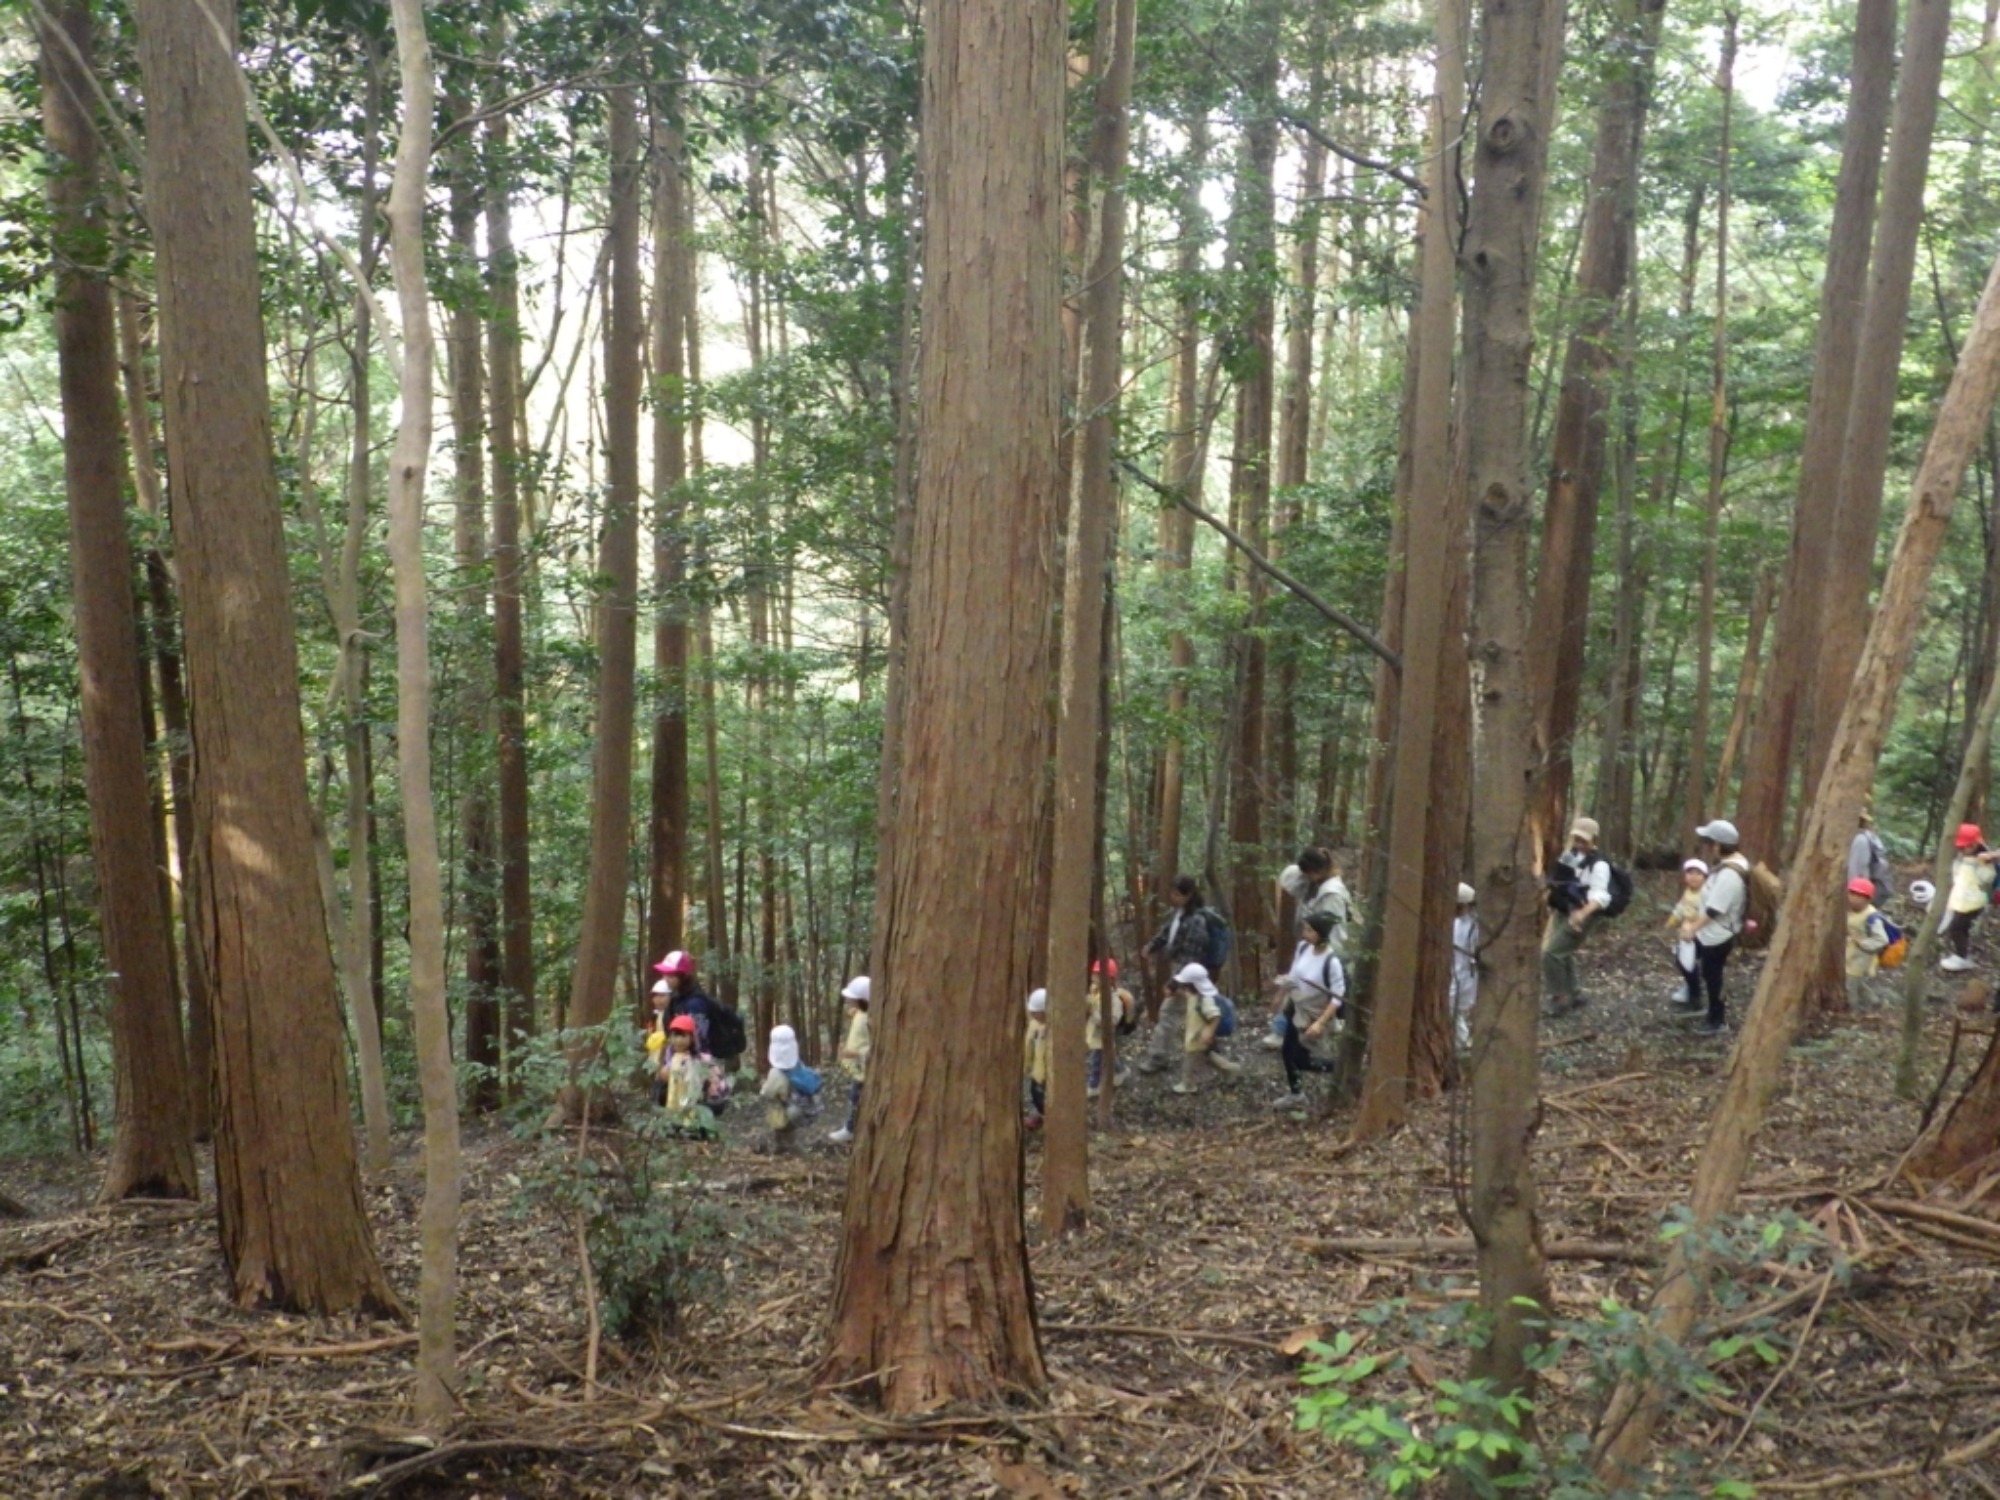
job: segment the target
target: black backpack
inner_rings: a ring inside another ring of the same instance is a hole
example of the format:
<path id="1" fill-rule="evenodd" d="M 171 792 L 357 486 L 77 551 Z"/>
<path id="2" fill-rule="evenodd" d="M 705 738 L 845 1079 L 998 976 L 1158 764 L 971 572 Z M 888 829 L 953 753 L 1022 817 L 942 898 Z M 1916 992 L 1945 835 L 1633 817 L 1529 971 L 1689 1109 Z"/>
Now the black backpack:
<path id="1" fill-rule="evenodd" d="M 1607 918 L 1614 918 L 1622 914 L 1630 905 L 1634 892 L 1634 884 L 1630 872 L 1608 859 L 1610 902 L 1602 914 Z"/>
<path id="2" fill-rule="evenodd" d="M 1207 946 L 1203 961 L 1212 979 L 1218 976 L 1231 955 L 1233 947 L 1233 935 L 1228 924 L 1219 911 L 1213 908 L 1206 908 L 1204 912 L 1207 928 Z"/>
<path id="3" fill-rule="evenodd" d="M 708 1008 L 708 1043 L 710 1056 L 721 1058 L 732 1058 L 740 1056 L 747 1050 L 747 1034 L 739 1013 L 725 1002 L 710 996 Z"/>

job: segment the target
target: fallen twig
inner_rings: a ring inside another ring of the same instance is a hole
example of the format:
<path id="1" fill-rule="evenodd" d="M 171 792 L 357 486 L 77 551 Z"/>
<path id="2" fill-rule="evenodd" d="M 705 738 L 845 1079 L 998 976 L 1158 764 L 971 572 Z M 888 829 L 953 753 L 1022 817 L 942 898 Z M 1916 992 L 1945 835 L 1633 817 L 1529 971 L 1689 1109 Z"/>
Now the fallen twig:
<path id="1" fill-rule="evenodd" d="M 334 1493 L 344 1495 L 387 1493 L 419 1473 L 467 1458 L 503 1453 L 524 1452 L 578 1457 L 588 1455 L 589 1451 L 562 1444 L 522 1438 L 463 1441 L 443 1444 L 354 1477 Z"/>
<path id="2" fill-rule="evenodd" d="M 1884 1468 L 1850 1473 L 1838 1472 L 1815 1478 L 1796 1480 L 1760 1480 L 1755 1483 L 1759 1493 L 1822 1493 L 1897 1480 L 1942 1468 L 1956 1468 L 1975 1462 L 2000 1448 L 2000 1427 L 1995 1427 L 1980 1438 L 1945 1452 L 1931 1461 L 1913 1460 Z"/>
<path id="3" fill-rule="evenodd" d="M 1794 1341 L 1790 1356 L 1752 1403 L 1747 1417 L 1719 1461 L 1725 1463 L 1734 1455 L 1753 1430 L 1756 1418 L 1771 1396 L 1797 1365 L 1804 1351 L 1809 1336 L 1835 1280 L 1836 1271 L 1828 1270 L 1821 1280 L 1818 1291 L 1804 1324 Z"/>
<path id="4" fill-rule="evenodd" d="M 1174 1341 L 1206 1342 L 1253 1348 L 1266 1352 L 1277 1352 L 1277 1336 L 1257 1336 L 1218 1330 L 1186 1329 L 1120 1324 L 1043 1323 L 1040 1330 L 1046 1334 L 1093 1335 L 1146 1338 Z"/>
<path id="5" fill-rule="evenodd" d="M 1434 1236 L 1428 1237 L 1342 1238 L 1323 1239 L 1301 1238 L 1294 1241 L 1297 1249 L 1324 1258 L 1340 1255 L 1369 1256 L 1470 1256 L 1476 1253 L 1477 1246 L 1471 1236 Z M 1619 1242 L 1555 1241 L 1543 1247 L 1546 1260 L 1589 1260 L 1649 1265 L 1659 1257 L 1652 1247 Z"/>
<path id="6" fill-rule="evenodd" d="M 305 1359 L 354 1357 L 414 1345 L 419 1337 L 414 1332 L 336 1344 L 272 1345 L 253 1344 L 241 1337 L 225 1339 L 199 1336 L 147 1343 L 143 1348 L 160 1353 L 199 1351 L 229 1358 L 268 1359 Z"/>

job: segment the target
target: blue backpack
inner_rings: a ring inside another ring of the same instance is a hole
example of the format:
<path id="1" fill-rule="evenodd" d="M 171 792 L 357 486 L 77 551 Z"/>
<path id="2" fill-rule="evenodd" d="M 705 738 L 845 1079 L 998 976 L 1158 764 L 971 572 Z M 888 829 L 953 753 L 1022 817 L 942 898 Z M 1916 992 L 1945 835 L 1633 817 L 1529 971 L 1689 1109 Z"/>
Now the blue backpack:
<path id="1" fill-rule="evenodd" d="M 806 1097 L 818 1096 L 822 1088 L 822 1077 L 816 1070 L 802 1063 L 786 1071 L 786 1075 L 793 1089 Z"/>

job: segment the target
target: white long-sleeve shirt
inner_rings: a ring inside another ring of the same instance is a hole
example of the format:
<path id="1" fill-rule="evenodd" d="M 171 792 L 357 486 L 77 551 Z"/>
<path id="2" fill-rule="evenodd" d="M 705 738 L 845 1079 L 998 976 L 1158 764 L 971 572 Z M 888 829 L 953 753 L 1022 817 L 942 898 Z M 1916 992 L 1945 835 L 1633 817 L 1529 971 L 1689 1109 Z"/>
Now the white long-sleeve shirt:
<path id="1" fill-rule="evenodd" d="M 1594 911 L 1602 911 L 1611 904 L 1612 896 L 1609 859 L 1594 850 L 1582 852 L 1573 849 L 1563 852 L 1559 861 L 1571 867 L 1582 890 L 1582 905 Z"/>
<path id="2" fill-rule="evenodd" d="M 1701 894 L 1701 904 L 1704 921 L 1695 934 L 1695 941 L 1701 946 L 1716 947 L 1741 933 L 1747 909 L 1749 863 L 1740 853 L 1731 853 L 1715 866 L 1705 882 Z"/>

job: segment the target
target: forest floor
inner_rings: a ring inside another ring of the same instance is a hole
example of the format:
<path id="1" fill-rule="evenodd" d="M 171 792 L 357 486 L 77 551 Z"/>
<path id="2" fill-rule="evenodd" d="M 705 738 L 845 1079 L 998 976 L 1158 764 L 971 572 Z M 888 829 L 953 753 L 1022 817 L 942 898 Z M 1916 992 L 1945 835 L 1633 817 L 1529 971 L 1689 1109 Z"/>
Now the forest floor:
<path id="1" fill-rule="evenodd" d="M 232 1307 L 217 1253 L 211 1204 L 91 1206 L 95 1161 L 0 1162 L 0 1180 L 38 1216 L 0 1227 L 0 1496 L 432 1495 L 453 1496 L 1345 1496 L 1371 1493 L 1358 1458 L 1296 1430 L 1297 1344 L 1313 1331 L 1357 1330 L 1386 1354 L 1398 1338 L 1357 1318 L 1388 1298 L 1436 1309 L 1469 1296 L 1471 1257 L 1433 1242 L 1466 1234 L 1455 1207 L 1451 1099 L 1426 1102 L 1399 1136 L 1347 1151 L 1342 1116 L 1309 1125 L 1268 1109 L 1280 1077 L 1275 1055 L 1254 1048 L 1254 1021 L 1237 1046 L 1245 1072 L 1183 1099 L 1150 1078 L 1121 1093 L 1119 1130 L 1092 1143 L 1093 1228 L 1078 1239 L 1033 1245 L 1033 1268 L 1051 1385 L 1044 1404 L 894 1427 L 809 1388 L 834 1256 L 846 1156 L 817 1130 L 800 1154 L 769 1156 L 741 1106 L 722 1145 L 689 1145 L 690 1186 L 727 1209 L 727 1236 L 711 1244 L 720 1289 L 662 1349 L 603 1342 L 597 1388 L 586 1388 L 587 1335 L 574 1233 L 552 1215 L 518 1205 L 533 1148 L 495 1127 L 468 1131 L 460 1336 L 464 1421 L 441 1447 L 406 1442 L 413 1336 L 395 1323 L 278 1318 Z M 1950 1230 L 1900 1211 L 1884 1181 L 1916 1133 L 1920 1110 L 1892 1093 L 1897 1018 L 1888 1006 L 1843 1018 L 1799 1041 L 1757 1152 L 1743 1211 L 1810 1219 L 1827 1239 L 1797 1264 L 1750 1255 L 1737 1285 L 1744 1302 L 1769 1314 L 1771 1360 L 1747 1350 L 1720 1367 L 1724 1388 L 1675 1406 L 1655 1451 L 1688 1455 L 1707 1479 L 1736 1473 L 1765 1493 L 2000 1497 L 2000 1433 L 2000 1235 Z M 1591 1005 L 1544 1030 L 1546 1114 L 1535 1147 L 1547 1242 L 1585 1242 L 1550 1267 L 1559 1312 L 1587 1318 L 1608 1298 L 1643 1302 L 1662 1217 L 1681 1201 L 1729 1051 L 1665 1013 L 1671 967 L 1641 908 L 1583 953 Z M 414 1138 L 366 1194 L 391 1275 L 414 1294 L 421 1167 Z M 1551 1377 L 1540 1422 L 1549 1438 L 1584 1428 L 1594 1402 L 1586 1370 L 1572 1362 Z M 1412 1348 L 1405 1384 L 1429 1384 L 1463 1367 L 1461 1348 Z M 1939 985 L 1926 1039 L 1926 1079 L 1936 1079 L 1957 1015 Z M 1417 1241 L 1334 1254 L 1313 1243 L 1333 1238 Z M 1729 976 L 1737 1014 L 1751 992 L 1755 955 Z M 1968 1033 L 1957 1055 L 1963 1077 L 1986 1039 Z M 1030 1206 L 1039 1178 L 1039 1144 L 1030 1147 Z M 1826 1274 L 1837 1247 L 1851 1274 Z"/>

